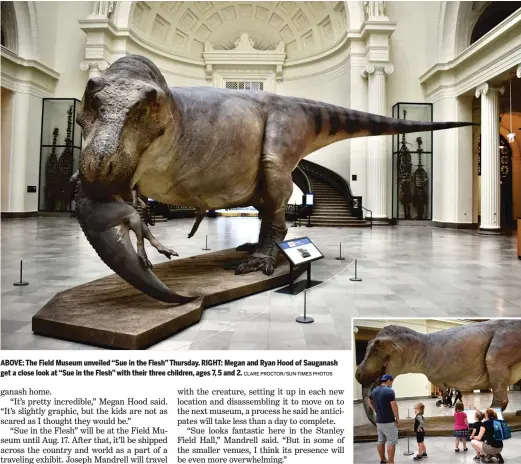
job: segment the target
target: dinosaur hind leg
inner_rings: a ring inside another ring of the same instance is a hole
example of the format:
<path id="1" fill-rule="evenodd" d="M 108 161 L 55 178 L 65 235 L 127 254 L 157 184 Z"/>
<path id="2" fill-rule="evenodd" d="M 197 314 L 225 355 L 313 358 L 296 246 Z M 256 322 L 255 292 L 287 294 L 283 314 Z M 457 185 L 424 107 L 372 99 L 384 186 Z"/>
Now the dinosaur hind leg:
<path id="1" fill-rule="evenodd" d="M 260 237 L 259 242 L 255 243 L 248 242 L 241 245 L 236 248 L 237 251 L 246 251 L 249 253 L 253 253 L 258 249 L 259 243 L 263 240 Z M 259 236 L 262 237 L 266 234 L 266 222 L 261 222 L 261 228 Z M 263 219 L 262 218 L 263 212 L 263 205 L 253 205 L 259 212 L 259 218 Z"/>
<path id="2" fill-rule="evenodd" d="M 263 198 L 262 219 L 258 245 L 254 253 L 239 265 L 236 270 L 236 274 L 244 274 L 260 270 L 267 275 L 273 274 L 276 264 L 276 260 L 279 250 L 277 245 L 285 238 L 287 231 L 285 216 L 285 208 L 294 188 L 290 170 L 279 161 L 283 157 L 266 156 L 262 163 L 263 185 Z"/>
<path id="3" fill-rule="evenodd" d="M 493 401 L 491 407 L 499 407 L 504 411 L 509 404 L 508 392 L 508 388 L 511 382 L 512 375 L 512 371 L 511 367 L 521 360 L 521 352 L 511 349 L 520 343 L 513 339 L 513 335 L 515 338 L 518 334 L 512 334 L 513 331 L 504 328 L 496 331 L 487 352 L 485 360 L 489 380 L 493 393 Z"/>

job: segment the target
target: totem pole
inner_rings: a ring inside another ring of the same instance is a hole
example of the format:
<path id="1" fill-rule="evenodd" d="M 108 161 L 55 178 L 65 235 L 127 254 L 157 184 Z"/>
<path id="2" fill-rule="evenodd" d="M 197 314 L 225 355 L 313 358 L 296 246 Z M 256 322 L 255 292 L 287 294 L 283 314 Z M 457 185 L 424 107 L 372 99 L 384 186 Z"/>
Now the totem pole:
<path id="1" fill-rule="evenodd" d="M 424 219 L 425 207 L 427 205 L 428 195 L 427 191 L 428 177 L 427 173 L 423 167 L 421 158 L 423 150 L 422 147 L 422 138 L 418 137 L 416 140 L 418 146 L 417 150 L 418 154 L 418 166 L 413 175 L 414 188 L 413 203 L 417 211 L 417 219 Z"/>
<path id="2" fill-rule="evenodd" d="M 71 184 L 69 181 L 73 171 L 73 148 L 72 150 L 73 142 L 71 137 L 72 135 L 72 119 L 73 107 L 72 104 L 67 112 L 68 116 L 67 131 L 64 150 L 58 161 L 58 168 L 59 190 L 61 210 L 66 211 L 71 200 Z"/>
<path id="3" fill-rule="evenodd" d="M 406 142 L 405 134 L 402 134 L 401 146 L 399 151 L 397 160 L 398 166 L 398 181 L 400 189 L 399 196 L 400 201 L 403 207 L 405 219 L 411 219 L 410 205 L 412 201 L 411 184 L 411 174 L 412 164 L 411 155 Z M 403 110 L 403 119 L 406 119 L 407 110 Z"/>
<path id="4" fill-rule="evenodd" d="M 46 164 L 46 176 L 44 192 L 45 200 L 45 208 L 50 211 L 54 211 L 56 206 L 57 194 L 58 161 L 56 155 L 56 148 L 57 138 L 59 134 L 59 129 L 55 127 L 52 133 L 53 137 L 51 152 Z"/>

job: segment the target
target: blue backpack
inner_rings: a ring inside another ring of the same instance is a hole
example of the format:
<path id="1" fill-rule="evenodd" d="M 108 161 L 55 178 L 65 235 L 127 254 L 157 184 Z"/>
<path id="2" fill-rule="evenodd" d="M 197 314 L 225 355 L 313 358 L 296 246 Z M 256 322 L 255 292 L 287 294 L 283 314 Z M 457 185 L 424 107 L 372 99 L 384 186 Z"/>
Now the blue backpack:
<path id="1" fill-rule="evenodd" d="M 511 438 L 511 430 L 508 426 L 505 420 L 495 420 L 493 421 L 494 433 L 494 439 L 497 440 L 501 441 L 506 440 Z"/>

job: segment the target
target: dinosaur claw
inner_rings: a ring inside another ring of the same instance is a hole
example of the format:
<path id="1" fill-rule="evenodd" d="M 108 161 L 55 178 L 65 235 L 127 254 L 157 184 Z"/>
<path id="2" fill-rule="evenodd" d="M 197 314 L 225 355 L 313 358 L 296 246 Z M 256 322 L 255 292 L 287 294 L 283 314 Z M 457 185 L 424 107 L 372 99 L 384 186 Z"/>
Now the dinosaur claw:
<path id="1" fill-rule="evenodd" d="M 275 269 L 275 265 L 274 260 L 270 257 L 258 257 L 250 256 L 249 258 L 239 264 L 234 273 L 237 275 L 245 274 L 257 271 L 262 271 L 264 274 L 269 276 L 273 274 Z"/>
<path id="2" fill-rule="evenodd" d="M 164 246 L 159 246 L 157 249 L 159 253 L 163 254 L 165 256 L 169 259 L 171 259 L 172 256 L 179 256 L 178 253 L 171 249 L 163 247 Z"/>

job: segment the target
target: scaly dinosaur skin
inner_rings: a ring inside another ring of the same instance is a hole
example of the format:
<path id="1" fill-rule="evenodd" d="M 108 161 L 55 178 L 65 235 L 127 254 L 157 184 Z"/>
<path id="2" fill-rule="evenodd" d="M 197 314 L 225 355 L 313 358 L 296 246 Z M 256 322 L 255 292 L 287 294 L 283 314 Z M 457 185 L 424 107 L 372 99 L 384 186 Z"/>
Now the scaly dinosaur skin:
<path id="1" fill-rule="evenodd" d="M 431 123 L 399 120 L 370 114 L 301 98 L 286 97 L 264 92 L 245 92 L 212 88 L 169 88 L 157 67 L 147 58 L 131 55 L 119 59 L 110 66 L 101 77 L 91 78 L 87 84 L 78 121 L 83 129 L 85 141 L 79 164 L 80 178 L 88 197 L 105 198 L 137 188 L 144 195 L 162 203 L 189 206 L 197 209 L 197 218 L 190 235 L 194 234 L 206 210 L 253 205 L 263 211 L 258 243 L 252 254 L 236 268 L 236 275 L 260 270 L 270 276 L 274 271 L 278 250 L 277 245 L 286 235 L 285 207 L 293 191 L 292 172 L 301 159 L 317 149 L 347 138 L 454 128 L 473 124 L 462 122 L 447 122 Z M 84 228 L 87 237 L 93 233 Z M 105 262 L 111 267 L 110 256 Z"/>
<path id="2" fill-rule="evenodd" d="M 387 373 L 395 377 L 401 374 L 412 373 L 423 373 L 430 382 L 445 389 L 457 387 L 461 390 L 492 389 L 493 395 L 492 407 L 500 407 L 505 410 L 509 402 L 507 390 L 509 386 L 521 380 L 521 320 L 491 320 L 461 326 L 428 334 L 422 334 L 405 327 L 391 325 L 383 328 L 367 347 L 364 359 L 357 369 L 355 377 L 363 388 L 363 398 L 365 411 L 370 421 L 375 424 L 374 415 L 368 404 L 368 397 L 372 387 L 381 375 Z"/>

